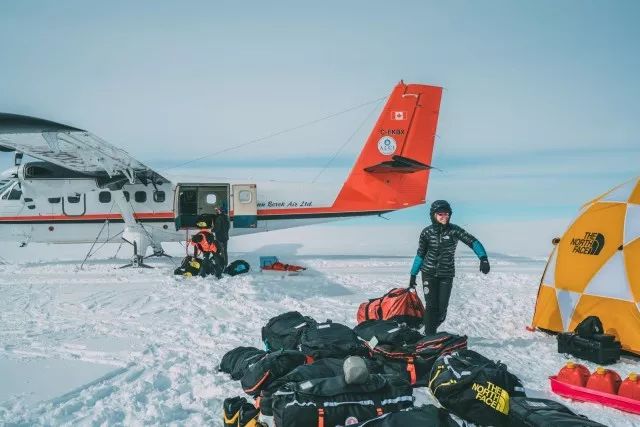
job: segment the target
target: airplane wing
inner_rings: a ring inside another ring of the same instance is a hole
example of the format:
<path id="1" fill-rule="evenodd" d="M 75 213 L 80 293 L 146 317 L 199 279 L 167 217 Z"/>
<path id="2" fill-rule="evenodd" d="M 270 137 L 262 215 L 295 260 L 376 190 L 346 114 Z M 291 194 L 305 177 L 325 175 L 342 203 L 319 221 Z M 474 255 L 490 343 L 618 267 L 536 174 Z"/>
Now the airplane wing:
<path id="1" fill-rule="evenodd" d="M 155 182 L 160 178 L 165 179 L 142 163 L 135 159 L 125 151 L 112 145 L 87 131 L 62 124 L 32 117 L 5 113 L 0 113 L 0 151 L 17 151 L 27 155 L 77 172 L 89 174 L 106 174 L 115 180 L 119 178 L 134 183 L 138 180 L 146 184 L 148 180 Z"/>

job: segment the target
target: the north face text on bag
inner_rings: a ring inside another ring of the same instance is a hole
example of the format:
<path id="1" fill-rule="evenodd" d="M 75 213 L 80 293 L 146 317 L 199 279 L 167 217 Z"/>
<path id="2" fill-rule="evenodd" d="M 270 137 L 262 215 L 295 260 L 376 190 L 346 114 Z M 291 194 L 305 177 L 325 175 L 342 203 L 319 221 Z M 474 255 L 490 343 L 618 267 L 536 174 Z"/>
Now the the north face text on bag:
<path id="1" fill-rule="evenodd" d="M 472 390 L 476 392 L 476 399 L 481 401 L 493 409 L 506 415 L 509 413 L 509 393 L 500 387 L 488 381 L 485 385 L 474 383 L 472 386 Z"/>

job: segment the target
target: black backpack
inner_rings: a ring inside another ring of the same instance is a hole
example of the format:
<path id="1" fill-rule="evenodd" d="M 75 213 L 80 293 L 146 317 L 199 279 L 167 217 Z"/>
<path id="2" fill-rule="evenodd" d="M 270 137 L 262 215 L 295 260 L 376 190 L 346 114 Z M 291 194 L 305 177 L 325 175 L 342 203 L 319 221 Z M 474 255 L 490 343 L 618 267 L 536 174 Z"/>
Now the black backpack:
<path id="1" fill-rule="evenodd" d="M 261 332 L 262 338 L 265 348 L 269 351 L 273 351 L 282 349 L 293 350 L 297 350 L 300 342 L 300 338 L 304 330 L 308 327 L 317 323 L 313 318 L 303 315 L 296 311 L 291 311 L 279 315 L 269 320 L 266 326 L 263 327 Z"/>
<path id="2" fill-rule="evenodd" d="M 202 261 L 192 256 L 186 256 L 182 261 L 180 266 L 174 270 L 174 275 L 193 276 L 198 276 L 202 267 Z"/>
<path id="3" fill-rule="evenodd" d="M 605 427 L 604 425 L 590 420 L 583 416 L 577 415 L 565 406 L 555 401 L 546 399 L 522 397 L 513 397 L 510 401 L 509 421 L 508 425 L 511 427 Z"/>
<path id="4" fill-rule="evenodd" d="M 231 276 L 235 276 L 241 274 L 248 273 L 250 269 L 250 265 L 246 261 L 242 260 L 237 260 L 232 262 L 225 268 L 223 272 Z"/>
<path id="5" fill-rule="evenodd" d="M 352 329 L 345 325 L 330 321 L 313 325 L 305 329 L 300 340 L 300 350 L 315 360 L 325 358 L 343 358 L 352 355 L 367 355 L 368 351 Z"/>
<path id="6" fill-rule="evenodd" d="M 219 371 L 229 374 L 233 380 L 239 380 L 243 376 L 250 365 L 257 362 L 266 355 L 265 351 L 252 347 L 245 347 L 241 346 L 231 350 L 224 355 L 218 368 Z"/>
<path id="7" fill-rule="evenodd" d="M 373 418 L 384 413 L 393 412 L 412 407 L 414 399 L 410 385 L 399 377 L 374 374 L 363 384 L 347 384 L 343 375 L 334 377 L 309 380 L 299 383 L 288 383 L 273 394 L 273 410 L 275 425 L 279 427 L 318 426 L 343 426 L 350 425 Z"/>
<path id="8" fill-rule="evenodd" d="M 426 406 L 417 407 L 406 410 L 384 414 L 373 419 L 356 424 L 352 427 L 411 427 L 415 426 L 434 427 L 461 427 L 458 423 L 452 419 L 448 412 L 432 405 L 424 405 Z"/>
<path id="9" fill-rule="evenodd" d="M 592 338 L 596 334 L 603 334 L 604 332 L 603 324 L 597 316 L 588 316 L 577 325 L 574 331 L 577 335 L 583 338 Z"/>
<path id="10" fill-rule="evenodd" d="M 477 424 L 498 426 L 505 425 L 508 420 L 510 401 L 512 397 L 525 395 L 522 384 L 519 379 L 508 371 L 506 365 L 499 362 L 495 362 L 471 350 L 464 350 L 440 357 L 433 366 L 430 375 L 429 387 L 432 393 L 443 407 L 459 417 Z"/>
<path id="11" fill-rule="evenodd" d="M 255 397 L 259 395 L 262 390 L 267 388 L 271 382 L 285 375 L 297 367 L 304 364 L 306 360 L 306 356 L 301 352 L 293 350 L 279 350 L 279 351 L 268 354 L 248 368 L 241 380 L 241 385 L 245 393 Z"/>
<path id="12" fill-rule="evenodd" d="M 368 320 L 357 325 L 353 330 L 359 337 L 368 342 L 374 347 L 378 344 L 399 345 L 412 344 L 423 338 L 423 335 L 418 331 L 410 327 L 405 323 L 400 322 L 396 320 Z"/>

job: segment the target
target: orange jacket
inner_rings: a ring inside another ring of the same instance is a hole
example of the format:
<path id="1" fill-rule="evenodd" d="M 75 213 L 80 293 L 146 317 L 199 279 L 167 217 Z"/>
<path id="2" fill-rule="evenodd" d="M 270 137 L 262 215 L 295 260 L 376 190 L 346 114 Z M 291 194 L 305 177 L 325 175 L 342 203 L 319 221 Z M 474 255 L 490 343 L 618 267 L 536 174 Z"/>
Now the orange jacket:
<path id="1" fill-rule="evenodd" d="M 216 242 L 213 235 L 210 231 L 206 230 L 202 230 L 197 233 L 191 238 L 190 244 L 196 248 L 195 252 L 199 251 L 203 253 L 218 253 L 218 248 Z"/>

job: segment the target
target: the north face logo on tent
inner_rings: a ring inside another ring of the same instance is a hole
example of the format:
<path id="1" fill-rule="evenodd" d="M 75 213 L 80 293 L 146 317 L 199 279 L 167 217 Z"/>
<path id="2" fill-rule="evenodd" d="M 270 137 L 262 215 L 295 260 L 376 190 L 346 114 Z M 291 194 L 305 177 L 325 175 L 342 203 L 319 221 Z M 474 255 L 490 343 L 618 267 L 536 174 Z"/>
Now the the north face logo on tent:
<path id="1" fill-rule="evenodd" d="M 477 383 L 473 383 L 472 390 L 476 392 L 476 399 L 481 401 L 493 409 L 506 415 L 509 413 L 509 395 L 507 391 L 496 385 L 488 381 L 486 386 Z"/>
<path id="2" fill-rule="evenodd" d="M 582 238 L 572 238 L 571 242 L 572 248 L 572 252 L 574 253 L 590 255 L 599 255 L 605 243 L 605 238 L 603 234 L 595 232 L 585 232 L 584 237 Z"/>

